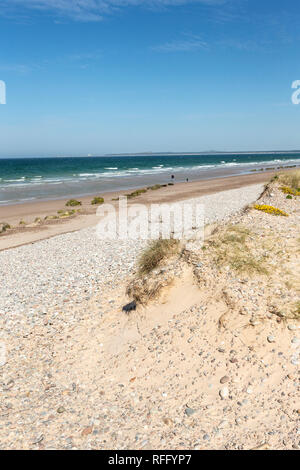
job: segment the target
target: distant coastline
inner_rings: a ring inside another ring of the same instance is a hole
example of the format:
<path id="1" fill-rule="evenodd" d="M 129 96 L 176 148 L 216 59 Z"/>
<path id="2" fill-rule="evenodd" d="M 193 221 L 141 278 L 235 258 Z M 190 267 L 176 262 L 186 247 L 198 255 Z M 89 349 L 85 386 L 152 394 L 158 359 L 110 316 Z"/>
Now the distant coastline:
<path id="1" fill-rule="evenodd" d="M 154 156 L 188 156 L 192 155 L 196 156 L 207 155 L 215 156 L 220 155 L 252 155 L 285 154 L 296 154 L 300 153 L 300 150 L 288 150 L 266 151 L 218 151 L 210 150 L 212 151 L 190 152 L 150 152 L 128 153 L 110 153 L 98 156 L 101 157 L 101 156 L 108 157 L 133 156 L 145 156 L 149 155 Z M 91 154 L 87 156 L 92 156 Z M 98 155 L 94 155 L 95 157 Z"/>
<path id="2" fill-rule="evenodd" d="M 146 152 L 136 152 L 114 153 L 109 153 L 81 154 L 75 155 L 71 154 L 67 155 L 43 155 L 39 154 L 35 155 L 0 155 L 0 160 L 11 159 L 22 159 L 35 158 L 40 159 L 56 158 L 60 159 L 69 158 L 101 158 L 120 157 L 124 156 L 127 157 L 150 156 L 158 157 L 159 156 L 207 156 L 230 155 L 265 155 L 300 154 L 300 150 L 294 149 L 296 150 L 273 150 L 261 151 L 262 150 L 255 151 L 219 151 L 215 150 L 194 152 L 189 152 L 185 151 L 181 152 L 176 152 L 172 151 L 166 152 L 154 152 L 150 151 Z"/>

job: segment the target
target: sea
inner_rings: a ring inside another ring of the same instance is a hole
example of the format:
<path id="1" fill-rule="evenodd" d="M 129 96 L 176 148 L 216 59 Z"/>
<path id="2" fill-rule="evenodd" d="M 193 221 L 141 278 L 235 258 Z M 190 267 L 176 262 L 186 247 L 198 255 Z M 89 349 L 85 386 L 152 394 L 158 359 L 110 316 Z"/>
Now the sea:
<path id="1" fill-rule="evenodd" d="M 83 196 L 140 187 L 147 185 L 162 184 L 171 181 L 175 182 L 193 181 L 239 175 L 270 169 L 278 169 L 286 167 L 300 167 L 300 153 L 278 153 L 264 152 L 266 153 L 197 154 L 161 154 L 134 155 L 87 157 L 0 158 L 0 205 L 6 205 L 38 200 L 58 199 L 68 197 Z"/>

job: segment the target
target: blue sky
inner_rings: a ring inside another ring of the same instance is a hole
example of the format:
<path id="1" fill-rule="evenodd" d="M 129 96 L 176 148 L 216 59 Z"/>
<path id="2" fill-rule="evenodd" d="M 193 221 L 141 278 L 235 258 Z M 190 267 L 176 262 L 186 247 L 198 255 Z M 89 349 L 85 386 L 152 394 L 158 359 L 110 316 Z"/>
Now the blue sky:
<path id="1" fill-rule="evenodd" d="M 7 89 L 7 105 L 0 105 L 0 156 L 101 154 L 115 152 L 296 149 L 300 147 L 300 107 L 291 103 L 292 82 L 300 78 L 300 8 L 297 0 L 172 0 L 0 0 L 0 80 L 5 81 Z"/>

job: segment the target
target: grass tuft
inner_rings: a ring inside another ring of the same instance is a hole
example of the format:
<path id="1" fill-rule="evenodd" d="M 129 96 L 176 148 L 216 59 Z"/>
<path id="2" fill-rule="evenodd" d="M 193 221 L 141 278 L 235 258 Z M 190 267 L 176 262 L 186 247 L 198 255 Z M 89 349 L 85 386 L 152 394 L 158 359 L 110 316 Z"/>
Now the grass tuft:
<path id="1" fill-rule="evenodd" d="M 146 193 L 147 191 L 147 189 L 138 189 L 131 193 L 127 194 L 126 195 L 128 199 L 130 199 L 140 196 L 142 194 Z"/>
<path id="2" fill-rule="evenodd" d="M 157 190 L 159 189 L 167 186 L 167 184 L 162 184 L 164 185 L 158 184 L 151 186 L 146 189 L 151 190 Z"/>
<path id="3" fill-rule="evenodd" d="M 240 225 L 231 225 L 226 228 L 225 231 L 220 232 L 216 231 L 215 236 L 208 242 L 215 250 L 216 262 L 219 267 L 226 265 L 232 269 L 239 272 L 266 274 L 268 272 L 263 259 L 255 257 L 252 253 L 251 250 L 247 244 L 248 239 L 251 234 L 250 230 Z"/>
<path id="4" fill-rule="evenodd" d="M 8 223 L 4 222 L 3 222 L 1 223 L 0 224 L 0 233 L 3 233 L 10 229 L 11 229 L 11 227 Z"/>
<path id="5" fill-rule="evenodd" d="M 300 301 L 298 301 L 295 306 L 295 312 L 294 310 L 295 317 L 296 319 L 300 319 Z"/>
<path id="6" fill-rule="evenodd" d="M 300 170 L 294 170 L 296 171 L 285 172 L 287 173 L 282 173 L 278 175 L 278 182 L 279 182 L 284 185 L 293 189 L 294 190 L 300 191 Z"/>
<path id="7" fill-rule="evenodd" d="M 57 212 L 59 216 L 59 218 L 67 218 L 75 214 L 77 210 L 73 209 L 68 211 L 61 210 L 57 211 Z"/>
<path id="8" fill-rule="evenodd" d="M 79 201 L 75 199 L 69 199 L 71 200 L 67 201 L 66 206 L 68 207 L 72 207 L 81 205 L 83 204 Z"/>
<path id="9" fill-rule="evenodd" d="M 100 205 L 104 203 L 104 198 L 100 197 L 94 197 L 92 201 L 91 202 L 92 205 Z"/>
<path id="10" fill-rule="evenodd" d="M 234 226 L 232 225 L 228 227 L 226 232 L 222 238 L 222 243 L 225 244 L 235 243 L 244 244 L 246 240 L 251 233 L 250 230 L 245 227 L 238 225 Z"/>
<path id="11" fill-rule="evenodd" d="M 46 221 L 47 220 L 55 220 L 59 218 L 57 215 L 47 215 L 49 216 L 45 216 L 44 220 Z"/>
<path id="12" fill-rule="evenodd" d="M 179 248 L 179 241 L 174 239 L 160 239 L 152 242 L 150 244 L 141 255 L 138 261 L 138 273 L 141 275 L 149 274 L 152 270 L 156 268 L 162 260 L 169 256 L 178 252 Z"/>

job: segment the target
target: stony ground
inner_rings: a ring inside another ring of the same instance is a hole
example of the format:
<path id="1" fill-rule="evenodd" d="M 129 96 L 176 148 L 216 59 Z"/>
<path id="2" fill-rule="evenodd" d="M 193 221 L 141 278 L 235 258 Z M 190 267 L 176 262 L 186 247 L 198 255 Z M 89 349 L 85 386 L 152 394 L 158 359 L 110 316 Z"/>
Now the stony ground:
<path id="1" fill-rule="evenodd" d="M 128 240 L 124 241 L 114 240 L 101 240 L 96 235 L 96 231 L 93 227 L 75 232 L 62 235 L 24 246 L 0 252 L 0 321 L 11 317 L 14 324 L 16 314 L 25 312 L 33 318 L 37 313 L 44 314 L 50 307 L 60 307 L 66 303 L 74 304 L 88 299 L 97 293 L 101 293 L 107 286 L 114 287 L 132 271 L 137 255 L 145 245 L 145 241 Z M 205 205 L 206 223 L 226 219 L 249 203 L 255 201 L 263 189 L 263 185 L 259 184 L 240 189 L 227 191 L 191 200 Z"/>
<path id="2" fill-rule="evenodd" d="M 208 245 L 205 251 L 195 245 L 187 261 L 176 259 L 167 267 L 174 276 L 173 285 L 163 291 L 159 302 L 153 302 L 128 316 L 121 313 L 120 307 L 125 301 L 125 285 L 134 268 L 134 261 L 145 242 L 110 243 L 97 240 L 92 228 L 1 253 L 1 318 L 0 383 L 1 397 L 0 420 L 0 446 L 6 449 L 248 449 L 260 446 L 273 449 L 300 449 L 299 359 L 300 339 L 299 321 L 292 317 L 293 306 L 299 297 L 299 201 L 285 199 L 277 189 L 265 195 L 262 201 L 284 209 L 290 214 L 290 218 L 279 218 L 252 210 L 242 215 L 231 217 L 231 222 L 251 227 L 250 247 L 260 259 L 265 254 L 268 275 L 237 274 L 228 266 L 218 267 L 214 260 L 214 245 Z M 262 187 L 248 188 L 206 197 L 207 221 L 228 217 L 259 196 Z M 163 269 L 154 275 L 165 279 L 167 272 Z"/>

